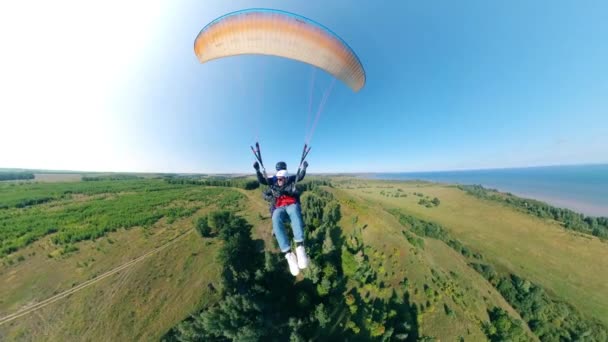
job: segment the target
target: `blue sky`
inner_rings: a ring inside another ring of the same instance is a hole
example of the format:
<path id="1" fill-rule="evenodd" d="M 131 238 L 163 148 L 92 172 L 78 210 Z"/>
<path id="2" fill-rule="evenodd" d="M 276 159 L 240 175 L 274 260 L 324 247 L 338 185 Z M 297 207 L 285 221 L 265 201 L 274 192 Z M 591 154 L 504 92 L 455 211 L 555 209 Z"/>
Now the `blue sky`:
<path id="1" fill-rule="evenodd" d="M 0 91 L 6 96 L 0 107 L 3 124 L 0 145 L 12 147 L 0 153 L 0 167 L 13 167 L 113 171 L 176 172 L 252 172 L 253 156 L 248 148 L 259 137 L 264 159 L 270 169 L 280 159 L 295 167 L 305 138 L 312 68 L 306 64 L 273 57 L 241 56 L 199 64 L 192 50 L 194 39 L 204 25 L 227 12 L 254 7 L 276 8 L 306 16 L 332 29 L 356 51 L 367 72 L 367 84 L 358 94 L 336 81 L 311 142 L 310 172 L 386 172 L 446 170 L 608 162 L 608 3 L 601 1 L 513 1 L 507 2 L 469 1 L 193 1 L 110 1 L 96 2 L 60 1 L 49 4 L 41 1 L 36 15 L 24 4 L 15 3 L 0 15 L 1 37 L 10 48 L 1 67 Z M 332 77 L 316 71 L 313 103 L 318 104 L 323 91 L 332 83 Z"/>

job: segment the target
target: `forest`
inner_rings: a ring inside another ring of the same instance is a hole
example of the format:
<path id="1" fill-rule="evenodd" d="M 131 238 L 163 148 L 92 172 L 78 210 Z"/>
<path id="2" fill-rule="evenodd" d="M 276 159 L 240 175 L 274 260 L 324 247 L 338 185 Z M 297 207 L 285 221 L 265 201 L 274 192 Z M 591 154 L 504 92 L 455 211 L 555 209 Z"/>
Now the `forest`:
<path id="1" fill-rule="evenodd" d="M 34 174 L 30 172 L 0 172 L 0 181 L 15 180 L 30 180 L 35 178 Z"/>
<path id="2" fill-rule="evenodd" d="M 179 218 L 191 216 L 199 208 L 213 204 L 234 209 L 243 195 L 235 191 L 217 188 L 207 188 L 189 185 L 172 185 L 159 180 L 125 180 L 121 181 L 105 181 L 62 183 L 28 183 L 20 185 L 3 185 L 0 194 L 0 249 L 0 257 L 14 252 L 47 235 L 52 234 L 51 241 L 67 250 L 74 250 L 73 244 L 79 241 L 96 239 L 119 229 L 127 229 L 137 226 L 148 228 L 163 217 L 170 223 Z M 40 204 L 57 201 L 66 204 L 56 207 Z"/>
<path id="3" fill-rule="evenodd" d="M 285 269 L 283 255 L 268 251 L 260 252 L 258 242 L 251 238 L 251 225 L 244 219 L 228 211 L 212 212 L 197 225 L 203 239 L 221 239 L 224 243 L 217 257 L 223 266 L 220 285 L 214 286 L 222 295 L 222 299 L 214 305 L 192 315 L 165 335 L 164 341 L 219 340 L 253 341 L 262 340 L 280 341 L 337 340 L 395 340 L 414 341 L 425 338 L 418 335 L 417 320 L 417 306 L 410 302 L 407 290 L 399 289 L 386 290 L 387 296 L 374 296 L 361 290 L 365 283 L 379 290 L 383 287 L 381 280 L 371 267 L 363 245 L 359 242 L 347 242 L 337 224 L 340 218 L 340 206 L 330 193 L 316 188 L 304 196 L 302 201 L 305 223 L 311 231 L 307 243 L 311 265 L 304 272 L 303 279 L 296 281 Z"/>

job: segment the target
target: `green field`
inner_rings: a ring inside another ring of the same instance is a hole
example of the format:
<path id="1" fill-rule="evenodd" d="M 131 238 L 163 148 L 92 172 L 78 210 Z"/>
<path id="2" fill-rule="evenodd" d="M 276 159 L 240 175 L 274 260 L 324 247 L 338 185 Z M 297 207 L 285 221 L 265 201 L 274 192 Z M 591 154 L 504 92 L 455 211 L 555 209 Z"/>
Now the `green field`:
<path id="1" fill-rule="evenodd" d="M 439 223 L 447 227 L 454 236 L 481 253 L 495 264 L 513 273 L 522 275 L 539 284 L 589 315 L 608 323 L 608 264 L 597 261 L 608 259 L 608 244 L 588 235 L 584 235 L 566 230 L 556 223 L 526 215 L 489 201 L 481 201 L 453 187 L 424 184 L 400 183 L 375 183 L 371 189 L 345 190 L 358 198 L 371 201 L 385 208 L 400 208 L 423 219 Z M 434 209 L 419 205 L 416 196 L 397 198 L 382 196 L 378 187 L 388 185 L 408 193 L 419 192 L 432 197 L 438 197 L 442 204 Z"/>
<path id="2" fill-rule="evenodd" d="M 303 292 L 314 302 L 325 303 L 329 324 L 320 328 L 311 321 L 300 328 L 303 335 L 319 330 L 332 337 L 353 336 L 374 340 L 389 332 L 396 318 L 409 320 L 409 338 L 426 336 L 444 340 L 488 340 L 489 312 L 501 307 L 513 321 L 523 318 L 495 286 L 469 265 L 475 262 L 491 265 L 501 274 L 514 274 L 542 287 L 551 298 L 573 306 L 581 317 L 608 325 L 608 264 L 597 261 L 608 258 L 608 244 L 591 235 L 566 230 L 557 222 L 544 220 L 495 202 L 476 198 L 455 187 L 426 183 L 370 181 L 345 177 L 333 177 L 331 186 L 319 186 L 319 192 L 307 191 L 303 197 L 310 253 L 321 269 L 300 275 L 293 283 L 279 256 L 279 271 L 287 297 Z M 221 209 L 234 212 L 252 225 L 252 239 L 262 241 L 266 251 L 277 253 L 266 203 L 261 198 L 261 189 L 246 190 L 232 187 L 169 183 L 161 179 L 126 179 L 88 182 L 0 182 L 0 246 L 3 251 L 0 268 L 0 319 L 86 282 L 122 265 L 129 266 L 53 303 L 0 326 L 0 340 L 158 340 L 191 315 L 227 300 L 222 293 L 225 266 L 218 257 L 225 243 L 219 237 L 203 238 L 192 232 L 198 218 Z M 396 213 L 411 215 L 412 219 L 437 224 L 468 250 L 466 254 L 441 240 L 423 235 L 400 221 Z M 389 315 L 394 291 L 398 297 L 406 296 L 410 318 Z M 306 314 L 278 306 L 278 310 L 308 320 Z M 536 338 L 526 324 L 521 325 L 525 340 Z M 317 283 L 314 292 L 308 286 L 317 276 L 331 281 Z M 349 309 L 353 300 L 360 309 L 353 314 Z"/>
<path id="3" fill-rule="evenodd" d="M 23 207 L 10 207 L 0 211 L 1 239 L 2 246 L 17 246 L 16 251 L 4 256 L 0 272 L 0 316 L 5 316 L 27 305 L 38 302 L 93 278 L 109 270 L 132 260 L 186 232 L 192 232 L 192 221 L 213 208 L 224 207 L 238 209 L 245 197 L 235 189 L 169 185 L 161 180 L 137 180 L 133 181 L 5 184 L 0 189 L 0 202 L 5 203 L 16 203 L 23 198 L 49 197 L 48 201 Z M 161 335 L 194 309 L 213 301 L 213 295 L 208 295 L 207 285 L 217 278 L 218 267 L 214 257 L 216 246 L 213 242 L 202 243 L 196 234 L 189 234 L 174 245 L 96 284 L 23 318 L 0 327 L 0 336 L 37 340 L 42 336 L 54 337 L 60 341 L 86 335 L 94 340 L 102 336 L 114 336 L 113 341 L 135 337 L 149 339 Z M 64 241 L 65 234 L 76 238 Z M 48 227 L 54 227 L 53 232 L 48 235 Z M 29 241 L 20 244 L 14 241 Z M 109 329 L 114 335 L 107 335 Z"/>
<path id="4" fill-rule="evenodd" d="M 396 219 L 375 202 L 358 200 L 343 190 L 333 190 L 343 204 L 343 224 L 346 232 L 351 231 L 347 227 L 351 226 L 355 217 L 359 227 L 367 226 L 363 231 L 363 240 L 378 251 L 378 255 L 391 255 L 389 270 L 391 275 L 394 267 L 397 274 L 387 277 L 392 287 L 397 287 L 404 277 L 408 278 L 413 300 L 418 303 L 426 303 L 428 299 L 424 289 L 426 285 L 441 293 L 441 297 L 433 306 L 432 310 L 422 315 L 421 333 L 443 339 L 461 336 L 468 340 L 482 340 L 485 336 L 478 322 L 487 320 L 487 310 L 494 306 L 499 306 L 509 311 L 513 316 L 518 317 L 516 313 L 494 288 L 477 273 L 471 269 L 460 255 L 442 243 L 427 238 L 424 249 L 417 248 L 406 240 L 401 233 L 402 227 Z M 443 307 L 444 303 L 455 311 L 454 317 L 446 317 Z"/>

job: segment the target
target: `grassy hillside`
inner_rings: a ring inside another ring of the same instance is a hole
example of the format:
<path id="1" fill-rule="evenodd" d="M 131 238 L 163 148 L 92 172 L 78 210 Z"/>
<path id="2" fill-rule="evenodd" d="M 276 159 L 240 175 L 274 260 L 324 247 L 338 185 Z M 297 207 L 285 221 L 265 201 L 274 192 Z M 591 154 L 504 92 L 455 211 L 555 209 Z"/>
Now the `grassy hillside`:
<path id="1" fill-rule="evenodd" d="M 129 208 L 128 203 L 150 203 L 150 195 L 166 200 L 150 204 L 149 212 L 163 212 L 156 222 L 146 227 L 124 224 L 95 239 L 65 244 L 54 238 L 62 232 L 61 225 L 58 231 L 47 236 L 43 235 L 2 259 L 0 270 L 0 317 L 4 317 L 22 308 L 74 287 L 141 256 L 177 238 L 179 241 L 127 268 L 40 310 L 0 326 L 0 338 L 35 340 L 51 337 L 56 341 L 83 337 L 92 340 L 156 339 L 191 312 L 214 301 L 214 292 L 207 286 L 217 280 L 219 267 L 215 261 L 217 245 L 214 241 L 204 241 L 192 231 L 194 219 L 220 206 L 237 209 L 243 204 L 243 195 L 233 188 L 206 188 L 187 186 L 177 189 L 167 186 L 161 179 L 156 181 L 116 182 L 94 184 L 84 183 L 25 184 L 20 187 L 10 186 L 0 193 L 0 199 L 9 202 L 15 195 L 36 196 L 41 194 L 52 199 L 43 203 L 25 207 L 4 209 L 4 221 L 0 223 L 49 220 L 82 233 L 93 228 L 95 221 L 108 217 L 129 217 L 140 206 Z M 71 219 L 75 208 L 81 213 L 89 208 L 97 212 L 93 217 L 74 223 Z M 8 242 L 13 236 L 5 234 L 2 243 Z M 185 211 L 170 208 L 194 208 Z M 125 208 L 125 198 L 129 200 Z"/>
<path id="2" fill-rule="evenodd" d="M 377 203 L 384 208 L 399 208 L 420 218 L 442 224 L 457 238 L 483 255 L 494 264 L 512 273 L 521 275 L 542 286 L 552 293 L 573 305 L 586 314 L 608 323 L 608 264 L 599 261 L 608 259 L 608 244 L 594 237 L 566 230 L 555 222 L 533 217 L 496 203 L 477 199 L 454 187 L 415 183 L 368 182 L 369 187 L 344 190 L 360 199 Z M 431 198 L 439 198 L 441 202 L 439 206 L 430 208 L 419 204 L 420 198 L 414 192 L 423 194 Z M 398 188 L 408 197 L 390 197 L 380 193 L 391 190 L 397 192 Z"/>
<path id="3" fill-rule="evenodd" d="M 2 336 L 9 340 L 15 339 L 36 341 L 41 340 L 105 340 L 109 341 L 126 340 L 154 340 L 192 311 L 214 302 L 217 298 L 206 285 L 218 277 L 218 267 L 213 258 L 217 247 L 213 245 L 205 246 L 195 234 L 189 234 L 178 243 L 149 258 L 95 284 L 31 314 L 18 319 L 1 327 Z M 38 274 L 38 284 L 35 288 L 45 289 L 53 274 Z M 63 270 L 70 269 L 72 265 L 55 265 Z M 67 287 L 53 286 L 59 291 Z M 71 279 L 67 274 L 60 279 Z M 116 234 L 115 239 L 122 238 Z M 29 294 L 34 290 L 30 287 Z"/>
<path id="4" fill-rule="evenodd" d="M 408 278 L 408 286 L 413 302 L 426 307 L 429 297 L 433 297 L 430 309 L 421 313 L 420 335 L 434 336 L 442 340 L 460 336 L 468 340 L 483 340 L 485 336 L 479 323 L 488 320 L 488 310 L 496 306 L 503 308 L 515 317 L 520 318 L 517 314 L 494 288 L 480 275 L 469 267 L 463 257 L 442 243 L 431 239 L 424 239 L 424 247 L 413 245 L 401 234 L 403 229 L 399 222 L 376 202 L 358 200 L 345 190 L 332 190 L 341 201 L 343 214 L 342 225 L 347 234 L 352 233 L 356 227 L 366 227 L 361 229 L 363 240 L 374 249 L 374 254 L 380 255 L 378 267 L 383 267 L 386 272 L 386 278 L 391 287 L 398 287 L 404 278 Z M 386 255 L 392 256 L 380 266 Z M 453 311 L 449 316 L 446 311 Z"/>
<path id="5" fill-rule="evenodd" d="M 292 279 L 272 237 L 267 203 L 260 197 L 260 189 L 247 190 L 224 186 L 210 187 L 194 182 L 181 184 L 155 179 L 102 180 L 93 182 L 0 184 L 0 227 L 13 227 L 0 233 L 0 246 L 16 246 L 5 251 L 0 268 L 0 319 L 146 255 L 139 261 L 39 310 L 0 325 L 0 340 L 158 340 L 177 325 L 190 332 L 187 318 L 225 303 L 225 263 L 217 258 L 226 242 L 219 237 L 203 238 L 193 232 L 198 218 L 221 209 L 232 211 L 251 225 L 253 248 L 270 252 L 278 267 L 267 274 L 282 280 L 276 286 L 288 292 L 273 303 L 306 293 L 308 304 L 298 307 L 303 310 L 316 303 L 310 318 L 304 311 L 296 312 L 288 301 L 275 308 L 309 323 L 294 328 L 303 335 L 323 333 L 333 337 L 356 336 L 366 339 L 389 333 L 396 318 L 408 321 L 409 339 L 417 337 L 474 341 L 488 339 L 497 323 L 496 310 L 503 310 L 512 322 L 524 319 L 495 286 L 471 266 L 472 262 L 492 265 L 500 274 L 516 274 L 544 288 L 552 297 L 574 306 L 585 318 L 603 320 L 608 316 L 608 264 L 595 261 L 608 257 L 608 245 L 591 236 L 564 230 L 559 224 L 534 217 L 495 202 L 475 198 L 454 187 L 424 183 L 370 181 L 348 178 L 334 178 L 333 187 L 320 186 L 321 198 L 309 191 L 303 197 L 305 219 L 309 224 L 309 250 L 318 267 Z M 451 238 L 467 248 L 467 254 L 442 240 L 418 232 L 399 218 L 401 214 L 443 226 Z M 536 339 L 526 324 L 521 325 L 523 340 Z M 321 326 L 313 322 L 325 311 L 328 322 Z M 395 306 L 394 297 L 405 298 L 406 306 Z M 414 316 L 391 316 L 391 308 Z M 262 292 L 254 293 L 256 300 L 269 300 Z M 269 322 L 283 322 L 274 316 Z M 281 331 L 292 324 L 285 321 Z M 155 248 L 170 244 L 156 252 Z"/>

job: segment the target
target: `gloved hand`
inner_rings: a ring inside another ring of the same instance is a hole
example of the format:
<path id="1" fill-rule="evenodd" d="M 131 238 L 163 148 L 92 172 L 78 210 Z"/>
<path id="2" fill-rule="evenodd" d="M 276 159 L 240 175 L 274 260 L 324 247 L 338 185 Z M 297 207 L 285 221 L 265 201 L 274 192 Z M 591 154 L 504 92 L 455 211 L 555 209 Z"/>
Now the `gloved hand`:
<path id="1" fill-rule="evenodd" d="M 270 202 L 274 199 L 272 191 L 270 189 L 266 189 L 263 193 L 263 197 L 266 201 Z"/>
<path id="2" fill-rule="evenodd" d="M 304 161 L 303 166 L 303 168 L 305 171 L 308 166 L 308 162 L 306 161 Z"/>
<path id="3" fill-rule="evenodd" d="M 257 171 L 259 171 L 260 167 L 259 163 L 256 161 L 253 165 L 254 169 Z"/>

